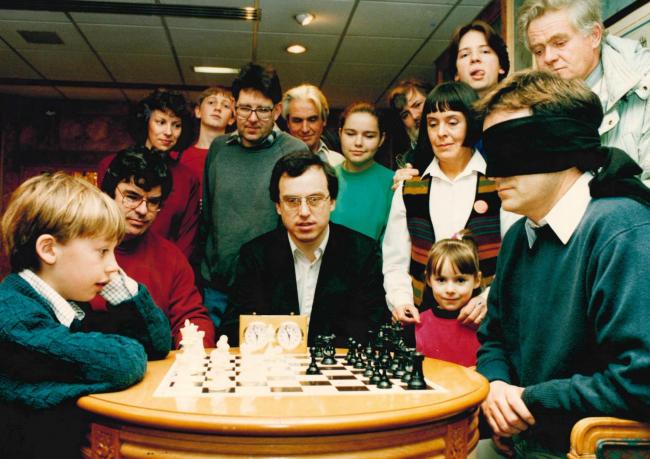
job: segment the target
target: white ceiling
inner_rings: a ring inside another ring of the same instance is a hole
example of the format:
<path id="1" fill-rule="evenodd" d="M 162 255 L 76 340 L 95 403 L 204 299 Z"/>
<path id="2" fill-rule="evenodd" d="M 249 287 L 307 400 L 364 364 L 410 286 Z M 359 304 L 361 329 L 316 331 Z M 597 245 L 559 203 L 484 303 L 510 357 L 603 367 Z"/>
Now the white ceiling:
<path id="1" fill-rule="evenodd" d="M 434 81 L 435 75 L 434 60 L 444 51 L 455 28 L 474 19 L 491 1 L 484 0 L 258 0 L 262 18 L 258 25 L 256 48 L 253 50 L 255 21 L 95 13 L 10 10 L 0 4 L 0 93 L 39 97 L 108 100 L 136 100 L 147 94 L 153 87 L 170 85 L 187 91 L 187 97 L 194 97 L 200 87 L 216 84 L 230 86 L 234 75 L 203 75 L 194 73 L 191 68 L 196 65 L 239 67 L 256 57 L 258 63 L 271 64 L 277 69 L 284 90 L 306 81 L 321 86 L 333 107 L 343 107 L 354 100 L 363 99 L 384 103 L 386 91 L 399 79 L 415 76 Z M 255 0 L 118 0 L 123 3 L 221 7 L 255 7 Z M 19 34 L 19 30 L 56 32 L 64 44 L 30 44 Z M 299 12 L 311 12 L 317 18 L 309 26 L 301 27 L 292 17 Z M 306 54 L 289 55 L 284 49 L 295 42 L 308 47 Z M 26 0 L 20 8 L 30 8 Z"/>

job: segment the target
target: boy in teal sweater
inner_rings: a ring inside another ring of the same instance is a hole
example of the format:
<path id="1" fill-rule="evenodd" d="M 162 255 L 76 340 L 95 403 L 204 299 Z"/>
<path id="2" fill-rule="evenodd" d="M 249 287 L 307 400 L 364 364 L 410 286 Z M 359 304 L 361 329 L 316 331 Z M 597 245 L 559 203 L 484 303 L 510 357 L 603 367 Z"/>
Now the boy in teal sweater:
<path id="1" fill-rule="evenodd" d="M 124 218 L 114 202 L 89 183 L 62 173 L 39 175 L 26 181 L 14 192 L 0 224 L 3 247 L 10 260 L 12 272 L 0 283 L 0 450 L 5 457 L 77 457 L 87 423 L 75 405 L 76 397 L 90 393 L 123 389 L 143 379 L 147 360 L 164 358 L 169 351 L 171 339 L 168 321 L 162 312 L 152 301 L 145 287 L 128 278 L 116 263 L 113 251 L 125 232 Z M 110 304 L 107 311 L 94 311 L 86 304 L 98 293 Z"/>

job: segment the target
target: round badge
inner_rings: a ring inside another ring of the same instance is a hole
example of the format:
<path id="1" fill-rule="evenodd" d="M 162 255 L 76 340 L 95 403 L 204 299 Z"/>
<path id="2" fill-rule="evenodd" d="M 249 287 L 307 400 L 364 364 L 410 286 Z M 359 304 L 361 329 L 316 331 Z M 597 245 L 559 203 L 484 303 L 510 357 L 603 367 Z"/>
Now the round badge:
<path id="1" fill-rule="evenodd" d="M 486 201 L 482 200 L 479 200 L 475 202 L 473 207 L 476 212 L 480 214 L 484 214 L 488 209 L 488 205 Z"/>

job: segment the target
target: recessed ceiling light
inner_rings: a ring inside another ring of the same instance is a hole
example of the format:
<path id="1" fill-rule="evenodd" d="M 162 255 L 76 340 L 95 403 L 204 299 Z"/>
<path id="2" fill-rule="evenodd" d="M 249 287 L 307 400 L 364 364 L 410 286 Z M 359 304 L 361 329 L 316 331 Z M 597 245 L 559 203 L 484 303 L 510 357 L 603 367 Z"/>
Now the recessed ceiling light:
<path id="1" fill-rule="evenodd" d="M 297 44 L 290 46 L 286 48 L 286 51 L 293 54 L 300 54 L 306 52 L 307 49 L 304 46 Z"/>
<path id="2" fill-rule="evenodd" d="M 308 13 L 299 13 L 294 16 L 295 19 L 300 25 L 305 26 L 311 23 L 315 18 L 314 14 Z"/>
<path id="3" fill-rule="evenodd" d="M 239 69 L 233 68 L 222 67 L 202 66 L 193 66 L 193 70 L 197 73 L 220 74 L 235 74 L 239 73 Z"/>

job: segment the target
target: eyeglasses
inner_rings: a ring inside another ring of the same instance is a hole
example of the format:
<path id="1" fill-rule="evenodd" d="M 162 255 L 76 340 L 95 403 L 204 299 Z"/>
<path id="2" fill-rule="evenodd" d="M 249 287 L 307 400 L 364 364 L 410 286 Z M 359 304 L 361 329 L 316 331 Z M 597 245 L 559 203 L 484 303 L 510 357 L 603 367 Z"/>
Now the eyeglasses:
<path id="1" fill-rule="evenodd" d="M 241 106 L 237 105 L 236 108 L 237 117 L 244 120 L 249 118 L 252 113 L 255 113 L 258 119 L 264 121 L 268 120 L 272 117 L 273 107 L 263 107 L 253 108 L 249 106 Z"/>
<path id="2" fill-rule="evenodd" d="M 136 193 L 128 191 L 123 192 L 118 188 L 116 188 L 119 193 L 122 197 L 122 202 L 123 206 L 129 209 L 135 209 L 140 206 L 141 202 L 145 202 L 147 210 L 151 212 L 160 212 L 162 205 L 162 197 L 146 198 Z"/>
<path id="3" fill-rule="evenodd" d="M 304 197 L 296 196 L 286 196 L 282 197 L 282 202 L 285 206 L 287 208 L 291 210 L 297 210 L 302 206 L 303 200 L 307 204 L 309 208 L 313 210 L 321 208 L 329 199 L 331 197 L 328 195 L 322 195 L 316 194 Z"/>

